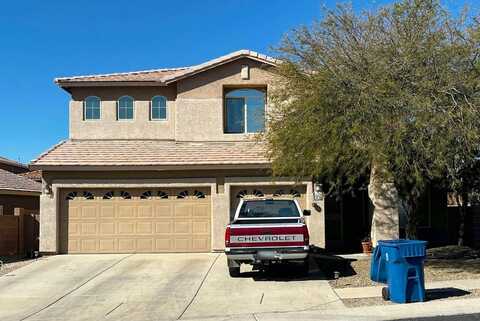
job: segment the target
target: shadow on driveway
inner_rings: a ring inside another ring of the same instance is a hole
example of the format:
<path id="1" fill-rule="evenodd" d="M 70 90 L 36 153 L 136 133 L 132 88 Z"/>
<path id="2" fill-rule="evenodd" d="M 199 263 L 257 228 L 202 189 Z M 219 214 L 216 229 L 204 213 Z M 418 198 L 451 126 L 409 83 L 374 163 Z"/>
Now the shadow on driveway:
<path id="1" fill-rule="evenodd" d="M 291 263 L 286 262 L 281 264 L 274 264 L 264 270 L 255 270 L 241 273 L 240 278 L 251 278 L 256 281 L 284 281 L 282 282 L 297 281 L 324 280 L 334 280 L 335 272 L 339 272 L 341 276 L 349 276 L 357 274 L 351 266 L 351 262 L 356 260 L 346 259 L 339 256 L 326 254 L 312 253 L 309 256 L 309 272 L 306 276 L 300 264 L 289 262 Z"/>

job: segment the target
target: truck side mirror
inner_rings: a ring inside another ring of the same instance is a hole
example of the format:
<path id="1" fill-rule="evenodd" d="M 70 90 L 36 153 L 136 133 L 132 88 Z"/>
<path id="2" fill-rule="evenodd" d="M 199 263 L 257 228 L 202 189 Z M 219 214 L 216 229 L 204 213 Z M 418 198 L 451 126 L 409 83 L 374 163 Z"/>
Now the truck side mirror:
<path id="1" fill-rule="evenodd" d="M 310 216 L 311 214 L 311 210 L 304 209 L 303 212 L 303 216 Z"/>

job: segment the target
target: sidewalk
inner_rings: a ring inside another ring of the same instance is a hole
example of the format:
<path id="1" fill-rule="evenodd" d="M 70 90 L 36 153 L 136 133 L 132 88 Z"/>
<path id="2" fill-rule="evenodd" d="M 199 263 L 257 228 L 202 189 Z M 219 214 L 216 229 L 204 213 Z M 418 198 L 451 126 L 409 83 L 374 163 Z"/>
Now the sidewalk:
<path id="1" fill-rule="evenodd" d="M 334 321 L 376 321 L 431 317 L 442 316 L 450 316 L 468 314 L 476 314 L 480 313 L 480 298 L 474 298 L 472 299 L 467 299 L 447 301 L 442 301 L 440 305 L 438 301 L 432 301 L 421 303 L 399 304 L 384 306 L 374 306 L 351 308 L 331 309 L 319 307 L 315 309 L 300 311 L 268 313 L 248 313 L 232 315 L 225 315 L 221 317 L 182 319 L 183 320 L 201 320 L 218 321 L 222 320 L 235 321 L 264 321 L 287 320 L 294 320 L 298 321 L 307 320 Z"/>
<path id="2" fill-rule="evenodd" d="M 480 289 L 480 279 L 468 279 L 466 280 L 459 280 L 439 281 L 427 283 L 425 284 L 426 290 L 431 292 L 436 291 L 453 290 L 472 291 L 470 290 Z M 357 299 L 364 298 L 381 297 L 381 290 L 385 285 L 380 286 L 361 287 L 341 288 L 335 288 L 333 289 L 336 293 L 341 299 Z"/>
<path id="3" fill-rule="evenodd" d="M 431 301 L 423 303 L 397 304 L 386 306 L 375 306 L 329 310 L 308 311 L 291 313 L 284 313 L 256 314 L 255 319 L 259 321 L 282 320 L 318 320 L 341 321 L 349 321 L 353 320 L 358 321 L 396 320 L 397 319 L 427 317 L 480 313 L 480 298 L 469 299 L 446 301 L 442 301 L 440 305 L 438 301 Z"/>

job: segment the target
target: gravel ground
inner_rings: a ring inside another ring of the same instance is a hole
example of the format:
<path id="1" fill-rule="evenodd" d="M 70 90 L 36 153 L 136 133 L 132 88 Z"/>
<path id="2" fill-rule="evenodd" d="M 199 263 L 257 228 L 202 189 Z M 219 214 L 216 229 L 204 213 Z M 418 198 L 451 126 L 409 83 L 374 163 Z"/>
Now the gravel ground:
<path id="1" fill-rule="evenodd" d="M 480 290 L 477 289 L 470 292 L 459 291 L 457 292 L 440 292 L 432 293 L 427 291 L 426 296 L 427 301 L 438 300 L 438 301 L 447 300 L 465 299 L 472 298 L 480 296 Z M 342 302 L 348 307 L 355 307 L 377 305 L 388 305 L 397 304 L 390 301 L 386 301 L 379 297 L 373 298 L 347 299 L 343 299 Z"/>
<path id="2" fill-rule="evenodd" d="M 0 260 L 3 264 L 0 264 L 0 277 L 13 271 L 17 269 L 27 265 L 33 262 L 38 259 L 23 258 L 18 256 L 10 256 L 6 257 L 4 256 L 0 256 Z"/>
<path id="3" fill-rule="evenodd" d="M 445 247 L 429 249 L 427 252 L 427 258 L 424 269 L 426 282 L 435 281 L 463 279 L 476 279 L 480 278 L 480 251 L 471 249 L 467 247 L 448 246 Z M 370 280 L 370 259 L 354 260 L 343 259 L 337 256 L 325 256 L 321 255 L 316 258 L 317 263 L 330 280 L 331 286 L 335 288 L 352 287 L 357 287 L 381 285 Z M 340 279 L 333 280 L 335 271 L 340 272 Z"/>

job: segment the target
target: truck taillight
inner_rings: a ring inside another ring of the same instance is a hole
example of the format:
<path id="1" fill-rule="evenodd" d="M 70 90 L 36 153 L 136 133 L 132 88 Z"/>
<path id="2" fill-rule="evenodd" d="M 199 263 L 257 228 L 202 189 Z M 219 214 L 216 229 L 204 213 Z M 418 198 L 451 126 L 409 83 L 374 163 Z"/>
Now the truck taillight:
<path id="1" fill-rule="evenodd" d="M 229 247 L 230 243 L 231 230 L 230 226 L 228 226 L 226 227 L 225 236 L 225 246 L 228 247 Z"/>
<path id="2" fill-rule="evenodd" d="M 309 245 L 309 234 L 308 229 L 306 225 L 303 225 L 303 231 L 304 243 L 305 245 Z"/>

